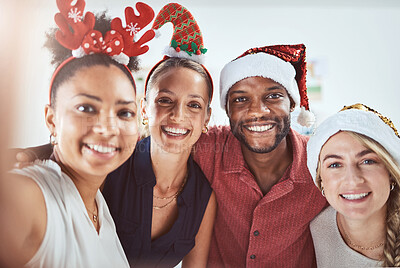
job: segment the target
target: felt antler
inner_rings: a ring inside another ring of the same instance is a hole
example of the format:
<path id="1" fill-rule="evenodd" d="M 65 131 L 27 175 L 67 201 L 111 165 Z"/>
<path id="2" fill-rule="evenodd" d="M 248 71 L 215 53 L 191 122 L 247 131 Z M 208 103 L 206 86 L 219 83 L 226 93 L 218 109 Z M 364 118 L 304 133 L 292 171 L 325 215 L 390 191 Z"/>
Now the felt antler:
<path id="1" fill-rule="evenodd" d="M 118 32 L 122 35 L 124 43 L 124 48 L 123 52 L 130 57 L 140 55 L 146 53 L 149 49 L 148 45 L 143 45 L 154 38 L 155 34 L 153 30 L 148 30 L 138 41 L 134 42 L 134 38 L 136 34 L 149 24 L 153 19 L 155 15 L 153 9 L 149 6 L 141 2 L 137 2 L 136 6 L 139 16 L 135 15 L 133 8 L 129 7 L 125 8 L 125 14 L 126 26 L 127 27 L 123 28 L 121 19 L 117 18 L 113 19 L 111 23 L 111 29 L 112 29 Z"/>
<path id="2" fill-rule="evenodd" d="M 72 0 L 57 0 L 57 5 L 60 11 L 60 13 L 55 14 L 55 23 L 59 26 L 59 30 L 56 33 L 56 38 L 60 44 L 69 49 L 73 50 L 78 49 L 81 45 L 83 39 L 88 32 L 94 28 L 95 22 L 95 17 L 93 13 L 87 12 L 83 20 L 83 14 L 85 6 L 85 0 L 77 0 L 75 5 L 72 5 Z"/>

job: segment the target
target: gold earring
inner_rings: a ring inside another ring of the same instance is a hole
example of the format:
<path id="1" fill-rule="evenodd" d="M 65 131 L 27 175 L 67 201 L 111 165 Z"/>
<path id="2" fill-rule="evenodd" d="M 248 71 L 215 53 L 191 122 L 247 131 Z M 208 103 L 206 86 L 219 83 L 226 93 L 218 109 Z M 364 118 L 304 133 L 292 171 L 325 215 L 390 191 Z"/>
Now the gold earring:
<path id="1" fill-rule="evenodd" d="M 202 129 L 202 133 L 206 134 L 208 131 L 208 127 L 206 126 Z"/>
<path id="2" fill-rule="evenodd" d="M 58 142 L 56 140 L 56 134 L 52 133 L 50 135 L 50 144 L 53 145 L 53 146 L 58 144 Z"/>
<path id="3" fill-rule="evenodd" d="M 390 191 L 393 191 L 396 185 L 396 182 L 392 182 L 390 186 Z"/>
<path id="4" fill-rule="evenodd" d="M 142 121 L 142 125 L 146 126 L 149 122 L 148 119 L 149 118 L 143 118 Z"/>

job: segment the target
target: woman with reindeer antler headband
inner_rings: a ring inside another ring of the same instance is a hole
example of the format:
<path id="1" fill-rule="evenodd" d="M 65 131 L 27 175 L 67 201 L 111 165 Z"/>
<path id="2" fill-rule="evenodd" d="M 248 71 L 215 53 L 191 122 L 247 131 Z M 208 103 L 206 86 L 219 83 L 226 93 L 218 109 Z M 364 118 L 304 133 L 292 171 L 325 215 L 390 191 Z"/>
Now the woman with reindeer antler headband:
<path id="1" fill-rule="evenodd" d="M 145 97 L 141 103 L 142 124 L 148 127 L 150 136 L 138 142 L 136 150 L 124 164 L 108 176 L 104 186 L 103 193 L 113 217 L 120 240 L 131 266 L 140 267 L 174 267 L 182 260 L 182 267 L 206 267 L 216 208 L 215 196 L 206 178 L 200 168 L 193 160 L 191 152 L 200 135 L 208 131 L 207 126 L 211 112 L 210 105 L 213 93 L 213 85 L 211 76 L 201 62 L 207 49 L 203 47 L 203 39 L 199 28 L 191 13 L 187 9 L 176 3 L 170 3 L 163 7 L 155 19 L 152 29 L 157 30 L 169 21 L 174 24 L 174 33 L 170 44 L 165 51 L 165 57 L 153 67 L 147 78 Z M 43 157 L 47 157 L 42 148 L 34 150 Z M 131 29 L 135 29 L 135 24 L 131 24 Z"/>
<path id="2" fill-rule="evenodd" d="M 10 172 L 11 178 L 2 178 L 0 209 L 2 213 L 0 220 L 0 235 L 3 246 L 0 250 L 0 267 L 129 267 L 128 263 L 116 232 L 114 223 L 104 199 L 99 190 L 107 175 L 127 160 L 133 152 L 138 137 L 136 95 L 135 83 L 131 71 L 137 67 L 136 56 L 145 53 L 149 48 L 143 44 L 154 37 L 154 31 L 148 31 L 137 42 L 133 42 L 134 34 L 152 21 L 154 13 L 150 7 L 142 3 L 135 5 L 141 16 L 134 15 L 133 9 L 129 7 L 125 10 L 127 27 L 123 27 L 120 19 L 108 20 L 104 15 L 97 18 L 89 11 L 83 16 L 85 1 L 78 0 L 73 7 L 70 0 L 56 0 L 60 11 L 54 18 L 60 30 L 48 36 L 48 44 L 54 55 L 53 62 L 58 64 L 51 81 L 50 92 L 50 104 L 45 107 L 45 121 L 50 133 L 50 140 L 54 150 L 50 160 L 36 162 L 30 166 Z"/>

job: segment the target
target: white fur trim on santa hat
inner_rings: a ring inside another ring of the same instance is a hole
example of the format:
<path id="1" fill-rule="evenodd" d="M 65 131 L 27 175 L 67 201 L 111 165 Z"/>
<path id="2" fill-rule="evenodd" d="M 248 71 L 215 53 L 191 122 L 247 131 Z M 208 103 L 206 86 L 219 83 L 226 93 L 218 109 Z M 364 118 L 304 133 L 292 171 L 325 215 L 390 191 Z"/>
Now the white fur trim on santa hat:
<path id="1" fill-rule="evenodd" d="M 220 99 L 221 107 L 225 110 L 226 101 L 226 97 L 229 90 L 234 84 L 248 77 L 257 77 L 257 76 L 271 79 L 280 84 L 285 88 L 294 101 L 297 106 L 300 102 L 300 97 L 298 87 L 295 78 L 296 72 L 292 64 L 272 55 L 261 52 L 259 53 L 247 55 L 226 64 L 221 72 L 220 79 Z"/>
<path id="2" fill-rule="evenodd" d="M 164 55 L 171 57 L 185 58 L 188 59 L 195 61 L 201 64 L 203 64 L 205 60 L 205 55 L 203 54 L 199 55 L 195 54 L 189 55 L 187 52 L 183 51 L 178 52 L 172 47 L 169 46 L 164 49 Z"/>
<path id="3" fill-rule="evenodd" d="M 318 161 L 320 152 L 323 146 L 331 136 L 335 135 L 338 131 L 350 131 L 365 135 L 376 141 L 386 149 L 398 164 L 400 164 L 400 138 L 396 136 L 393 129 L 381 120 L 382 119 L 372 112 L 354 109 L 348 109 L 340 112 L 328 118 L 317 128 L 309 140 L 307 146 L 307 165 L 315 184 L 316 182 L 316 174 Z"/>

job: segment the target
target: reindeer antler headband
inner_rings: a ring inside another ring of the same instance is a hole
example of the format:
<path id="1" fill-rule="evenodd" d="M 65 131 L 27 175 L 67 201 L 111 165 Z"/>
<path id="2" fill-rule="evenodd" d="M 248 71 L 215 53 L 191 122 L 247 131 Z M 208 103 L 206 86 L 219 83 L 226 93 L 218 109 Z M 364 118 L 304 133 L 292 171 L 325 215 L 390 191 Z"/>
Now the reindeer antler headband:
<path id="1" fill-rule="evenodd" d="M 135 41 L 137 33 L 149 24 L 153 19 L 155 14 L 152 8 L 145 3 L 139 2 L 135 6 L 139 15 L 136 15 L 132 7 L 125 8 L 125 16 L 126 26 L 122 27 L 122 22 L 120 18 L 114 18 L 111 22 L 111 30 L 106 33 L 104 37 L 101 32 L 94 30 L 95 22 L 95 15 L 91 12 L 87 12 L 84 16 L 85 0 L 78 0 L 72 5 L 73 0 L 57 0 L 57 5 L 60 12 L 55 15 L 55 21 L 59 28 L 55 36 L 58 42 L 66 48 L 72 50 L 72 56 L 59 65 L 52 76 L 50 87 L 50 92 L 55 78 L 59 72 L 67 63 L 76 58 L 81 58 L 86 55 L 97 54 L 104 54 L 108 55 L 114 60 L 121 64 L 123 64 L 130 73 L 129 69 L 126 65 L 129 63 L 130 57 L 142 55 L 148 51 L 149 47 L 145 44 L 155 37 L 155 32 L 151 29 L 145 32 L 139 40 Z"/>
<path id="2" fill-rule="evenodd" d="M 55 22 L 60 27 L 56 34 L 56 38 L 60 44 L 67 48 L 72 50 L 72 53 L 75 58 L 79 58 L 89 54 L 98 53 L 106 54 L 110 56 L 119 63 L 127 65 L 129 62 L 129 57 L 137 56 L 146 53 L 149 49 L 148 45 L 143 45 L 154 38 L 155 34 L 153 30 L 148 30 L 138 41 L 134 41 L 136 34 L 149 24 L 154 19 L 154 10 L 149 6 L 139 1 L 136 5 L 136 9 L 140 15 L 136 16 L 132 7 L 126 7 L 125 12 L 126 26 L 122 27 L 122 22 L 120 18 L 114 18 L 111 23 L 111 30 L 103 37 L 99 31 L 94 30 L 95 20 L 94 13 L 88 12 L 84 15 L 85 0 L 77 0 L 75 5 L 71 5 L 71 0 L 57 0 L 57 5 L 60 11 L 55 16 Z"/>

